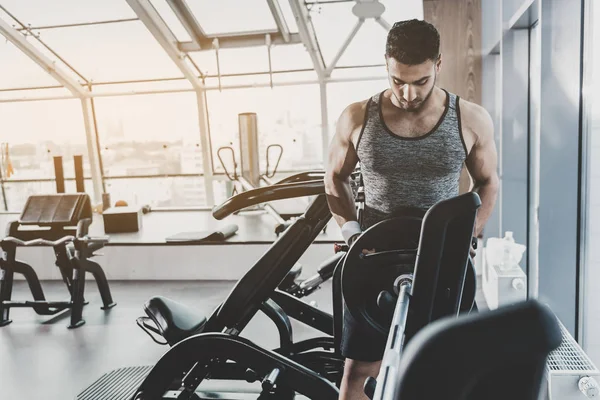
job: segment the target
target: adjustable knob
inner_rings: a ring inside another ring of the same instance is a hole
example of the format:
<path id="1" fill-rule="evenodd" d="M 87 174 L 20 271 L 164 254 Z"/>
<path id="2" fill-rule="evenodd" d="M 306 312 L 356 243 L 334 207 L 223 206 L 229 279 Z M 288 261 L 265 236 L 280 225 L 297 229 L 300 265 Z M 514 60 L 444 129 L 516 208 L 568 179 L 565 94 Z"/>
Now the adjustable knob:
<path id="1" fill-rule="evenodd" d="M 599 389 L 598 384 L 594 378 L 586 376 L 581 378 L 578 383 L 579 390 L 588 398 L 593 398 L 599 396 Z"/>
<path id="2" fill-rule="evenodd" d="M 263 390 L 268 392 L 272 392 L 276 384 L 276 383 L 281 371 L 279 368 L 274 368 L 269 374 L 262 382 L 262 388 Z"/>
<path id="3" fill-rule="evenodd" d="M 245 370 L 244 376 L 245 380 L 249 383 L 252 383 L 259 379 L 258 377 L 257 372 L 249 368 Z"/>

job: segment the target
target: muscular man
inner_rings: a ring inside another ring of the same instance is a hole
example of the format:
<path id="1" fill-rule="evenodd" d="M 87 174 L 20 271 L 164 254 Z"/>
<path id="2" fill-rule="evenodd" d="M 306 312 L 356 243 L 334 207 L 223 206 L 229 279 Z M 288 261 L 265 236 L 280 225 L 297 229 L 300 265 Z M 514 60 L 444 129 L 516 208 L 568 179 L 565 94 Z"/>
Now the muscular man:
<path id="1" fill-rule="evenodd" d="M 329 206 L 335 219 L 341 228 L 344 239 L 350 244 L 365 229 L 406 207 L 427 209 L 439 201 L 458 195 L 461 170 L 465 164 L 474 182 L 474 187 L 481 199 L 482 205 L 477 214 L 475 236 L 479 235 L 490 215 L 495 203 L 498 189 L 497 158 L 491 117 L 483 108 L 437 86 L 436 79 L 441 67 L 440 40 L 438 31 L 429 23 L 417 19 L 395 23 L 388 35 L 385 55 L 390 87 L 366 100 L 349 105 L 340 116 L 330 148 L 325 183 Z M 364 331 L 345 309 L 342 353 L 346 359 L 339 399 L 350 400 L 366 399 L 362 389 L 367 376 L 377 377 L 386 341 L 370 336 L 369 331 Z M 365 193 L 365 206 L 361 227 L 358 223 L 349 178 L 360 161 Z"/>

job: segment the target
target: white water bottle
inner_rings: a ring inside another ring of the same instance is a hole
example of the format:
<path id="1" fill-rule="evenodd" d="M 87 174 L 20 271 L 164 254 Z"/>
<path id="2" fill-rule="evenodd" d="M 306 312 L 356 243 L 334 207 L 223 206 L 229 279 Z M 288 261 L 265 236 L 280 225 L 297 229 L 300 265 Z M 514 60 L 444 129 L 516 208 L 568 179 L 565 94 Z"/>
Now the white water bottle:
<path id="1" fill-rule="evenodd" d="M 514 249 L 515 242 L 512 231 L 506 231 L 503 240 L 504 241 L 503 246 L 503 258 L 500 267 L 503 270 L 507 270 L 512 269 L 515 265 L 513 253 Z"/>

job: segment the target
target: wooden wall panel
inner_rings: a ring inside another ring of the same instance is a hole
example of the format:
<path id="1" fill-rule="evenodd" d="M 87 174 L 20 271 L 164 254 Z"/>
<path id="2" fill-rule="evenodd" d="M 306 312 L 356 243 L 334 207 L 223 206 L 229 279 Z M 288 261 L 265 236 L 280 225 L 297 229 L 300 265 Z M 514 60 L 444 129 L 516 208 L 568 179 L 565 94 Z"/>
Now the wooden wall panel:
<path id="1" fill-rule="evenodd" d="M 481 0 L 424 0 L 423 4 L 424 10 L 424 19 L 432 24 L 438 29 L 441 39 L 442 68 L 438 77 L 437 85 L 459 95 L 460 97 L 481 105 L 481 78 L 482 74 L 481 43 Z M 466 169 L 463 168 L 460 181 L 460 193 L 468 192 L 473 187 L 473 182 Z"/>
<path id="2" fill-rule="evenodd" d="M 438 78 L 438 85 L 470 101 L 481 105 L 481 0 L 425 0 L 423 4 L 424 8 L 424 19 L 434 25 L 440 33 L 441 39 L 442 69 Z"/>

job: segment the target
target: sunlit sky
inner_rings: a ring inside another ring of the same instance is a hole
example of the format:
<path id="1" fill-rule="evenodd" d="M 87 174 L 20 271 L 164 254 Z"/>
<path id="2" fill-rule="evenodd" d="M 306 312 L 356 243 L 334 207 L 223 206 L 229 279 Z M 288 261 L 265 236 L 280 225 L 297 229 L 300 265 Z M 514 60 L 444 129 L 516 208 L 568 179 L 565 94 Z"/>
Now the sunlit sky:
<path id="1" fill-rule="evenodd" d="M 110 82 L 131 80 L 184 77 L 140 20 L 113 24 L 33 30 L 41 39 L 85 78 L 93 82 Z M 121 126 L 129 140 L 170 140 L 174 137 L 198 139 L 197 109 L 195 93 L 171 93 L 167 94 L 96 98 L 96 104 L 99 129 L 101 137 L 116 126 Z M 307 125 L 321 125 L 319 85 L 213 91 L 208 92 L 209 109 L 212 135 L 218 142 L 220 136 L 229 136 L 237 130 L 237 112 L 256 111 L 263 124 L 272 124 L 286 112 L 292 113 L 293 119 L 306 121 Z M 16 144 L 51 138 L 57 142 L 74 141 L 84 143 L 83 119 L 79 100 L 54 100 L 32 102 L 0 103 L 0 140 Z M 32 27 L 36 27 L 131 18 L 137 17 L 125 0 L 59 0 L 50 2 L 43 0 L 0 0 L 0 4 L 18 20 Z M 265 0 L 188 0 L 188 4 L 207 34 L 239 31 L 274 29 L 276 25 Z M 329 64 L 357 21 L 351 10 L 354 2 L 313 5 L 311 15 L 325 61 Z M 58 85 L 56 81 L 10 42 L 0 40 L 0 89 Z M 367 20 L 339 62 L 339 66 L 382 64 L 386 32 L 380 25 L 371 20 Z M 221 74 L 268 71 L 267 47 L 263 46 L 237 49 L 221 49 L 219 53 Z M 332 125 L 348 102 L 364 99 L 385 87 L 386 81 L 381 80 L 365 82 L 330 84 L 328 92 L 329 120 Z M 273 70 L 312 69 L 312 61 L 302 44 L 273 46 L 271 53 Z M 387 6 L 383 16 L 390 24 L 401 19 L 422 18 L 421 1 L 381 1 Z M 190 37 L 174 15 L 165 0 L 150 0 L 179 41 L 189 41 Z M 149 84 L 97 86 L 96 91 L 127 91 L 135 88 L 152 89 L 166 87 L 181 89 L 192 88 L 186 80 Z M 192 58 L 204 73 L 217 75 L 215 51 L 190 52 Z M 71 95 L 64 89 L 0 92 L 0 99 L 30 97 Z M 28 41 L 74 79 L 83 82 L 78 76 L 30 36 Z M 268 82 L 268 76 L 223 78 L 222 85 Z M 280 5 L 292 32 L 298 32 L 288 0 L 279 0 Z M 316 73 L 275 75 L 278 80 L 316 80 Z M 385 76 L 384 67 L 353 71 L 364 76 Z M 14 26 L 16 22 L 0 10 L 0 18 Z M 217 85 L 217 79 L 210 79 L 206 85 Z M 336 73 L 334 77 L 349 72 Z"/>
<path id="2" fill-rule="evenodd" d="M 113 24 L 34 30 L 40 38 L 88 80 L 98 82 L 183 77 L 181 73 L 140 20 Z M 133 140 L 169 140 L 173 138 L 198 139 L 197 108 L 195 93 L 172 93 L 166 94 L 96 98 L 96 105 L 100 135 L 105 138 L 115 126 L 121 126 L 127 138 Z M 211 132 L 215 141 L 225 143 L 236 130 L 238 112 L 257 111 L 261 123 L 271 126 L 286 112 L 310 126 L 321 124 L 319 89 L 317 85 L 240 89 L 208 92 Z M 0 103 L 0 141 L 14 143 L 36 142 L 50 137 L 57 142 L 85 142 L 80 101 L 72 99 L 13 103 Z M 132 18 L 137 17 L 125 0 L 0 0 L 0 4 L 20 21 L 33 27 Z M 188 0 L 189 5 L 207 34 L 276 28 L 265 0 Z M 354 3 L 314 4 L 311 15 L 325 61 L 329 64 L 356 22 L 351 10 Z M 56 81 L 10 42 L 3 39 L 0 43 L 0 89 L 58 85 Z M 366 65 L 382 63 L 386 31 L 372 20 L 367 20 L 337 65 Z M 329 123 L 332 128 L 340 112 L 348 103 L 363 99 L 385 88 L 387 81 L 380 81 L 328 84 Z M 266 46 L 238 49 L 223 49 L 219 52 L 221 73 L 229 74 L 269 70 Z M 273 46 L 271 54 L 273 70 L 312 68 L 311 59 L 302 44 Z M 422 18 L 422 8 L 419 0 L 381 0 L 387 8 L 383 16 L 389 23 L 408 18 Z M 147 84 L 97 86 L 98 92 L 169 88 L 185 89 L 191 87 L 186 80 Z M 165 0 L 150 0 L 180 41 L 189 41 L 190 37 L 177 20 Z M 71 95 L 66 89 L 61 89 L 0 92 L 0 99 L 28 97 Z M 216 74 L 216 58 L 214 50 L 189 53 L 205 74 Z M 34 39 L 27 39 L 75 80 L 82 80 Z M 223 85 L 268 81 L 268 76 L 223 78 Z M 297 31 L 288 0 L 279 0 L 291 31 Z M 283 80 L 315 80 L 317 75 L 313 72 L 274 77 Z M 351 72 L 368 76 L 384 76 L 383 66 Z M 0 18 L 14 26 L 15 21 L 0 10 Z M 594 53 L 594 65 L 600 66 L 598 51 Z M 337 76 L 349 73 L 344 70 L 333 74 Z M 216 85 L 216 78 L 206 84 Z"/>

